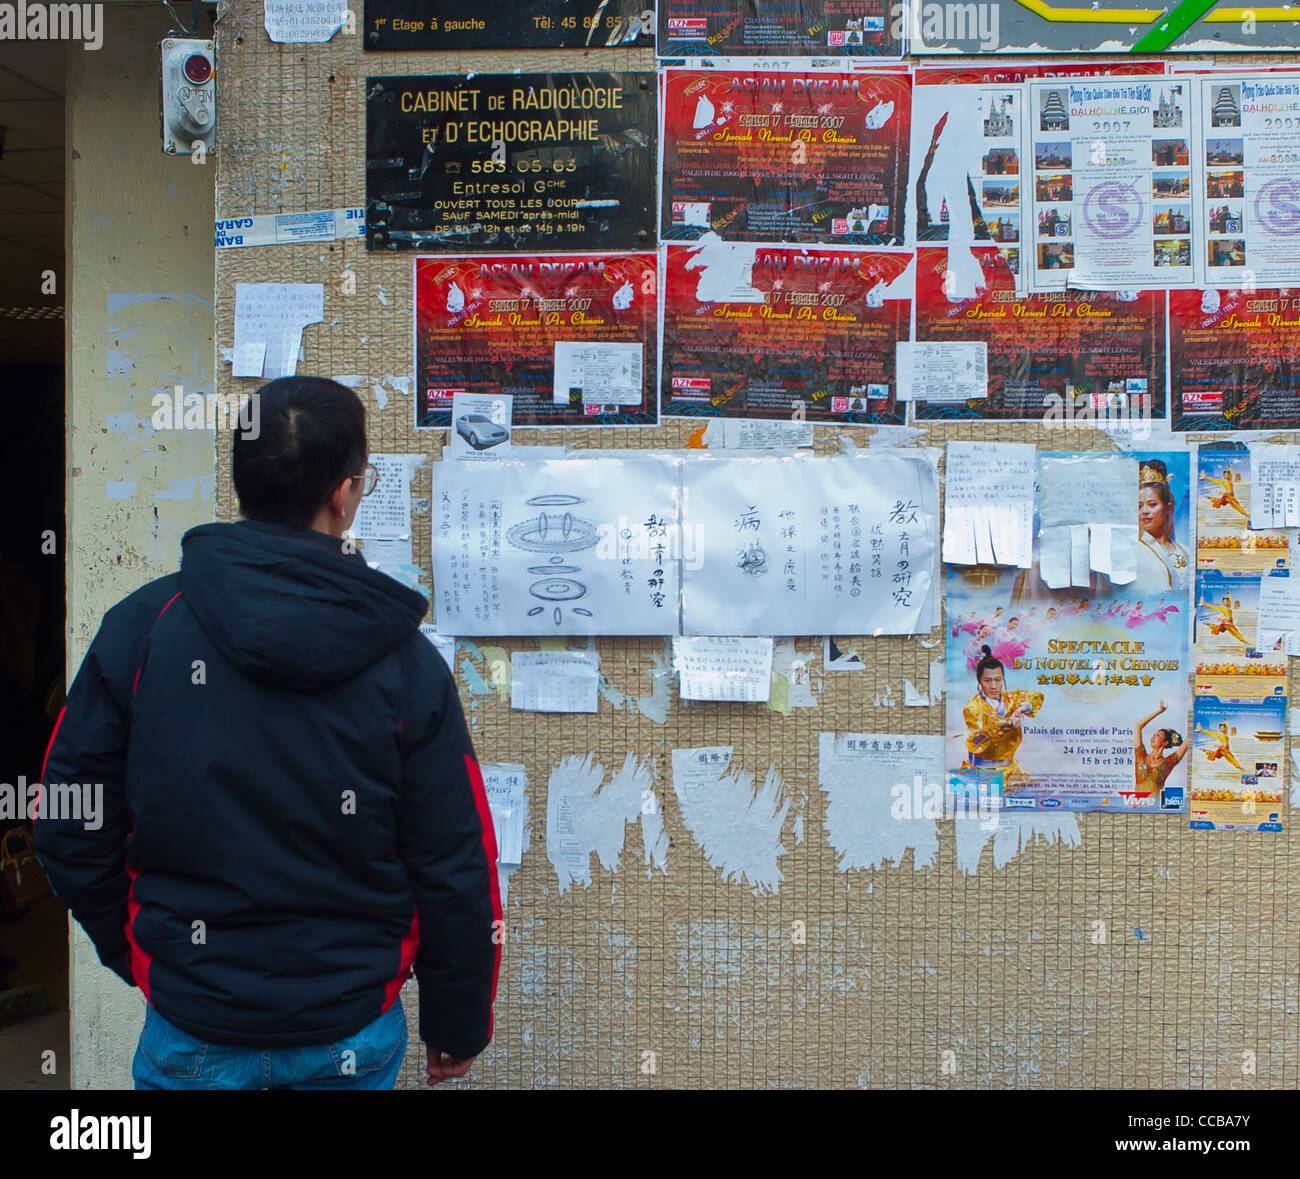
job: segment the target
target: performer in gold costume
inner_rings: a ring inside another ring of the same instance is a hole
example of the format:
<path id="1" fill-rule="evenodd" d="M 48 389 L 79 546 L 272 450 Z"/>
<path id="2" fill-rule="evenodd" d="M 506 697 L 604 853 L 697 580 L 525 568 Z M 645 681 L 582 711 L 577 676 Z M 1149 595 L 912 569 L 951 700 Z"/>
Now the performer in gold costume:
<path id="1" fill-rule="evenodd" d="M 1024 717 L 1036 715 L 1045 700 L 1042 693 L 1019 690 L 1009 692 L 1005 686 L 1005 668 L 987 645 L 982 647 L 983 657 L 976 666 L 977 691 L 964 708 L 963 716 L 967 729 L 966 742 L 967 758 L 961 769 L 1004 770 L 1004 790 L 1014 785 L 1014 779 L 1026 776 L 1014 758 L 1023 738 L 1021 725 Z"/>
<path id="2" fill-rule="evenodd" d="M 1145 794 L 1156 793 L 1163 789 L 1167 777 L 1185 756 L 1190 746 L 1184 743 L 1182 735 L 1173 729 L 1158 729 L 1151 737 L 1151 750 L 1147 752 L 1143 737 L 1143 728 L 1166 710 L 1166 702 L 1162 699 L 1157 710 L 1139 722 L 1135 730 L 1135 783 L 1137 792 Z M 1174 752 L 1166 753 L 1170 748 Z"/>
<path id="3" fill-rule="evenodd" d="M 1224 596 L 1221 606 L 1201 599 L 1199 606 L 1212 610 L 1222 615 L 1221 621 L 1211 624 L 1208 629 L 1210 633 L 1217 636 L 1225 632 L 1229 633 L 1246 647 L 1250 645 L 1236 626 L 1233 614 L 1233 610 L 1240 607 L 1240 600 L 1235 602 L 1229 594 Z"/>
<path id="4" fill-rule="evenodd" d="M 1225 758 L 1240 771 L 1244 772 L 1244 769 L 1230 750 L 1229 743 L 1230 735 L 1226 719 L 1220 726 L 1218 730 L 1209 730 L 1197 725 L 1197 732 L 1216 738 L 1219 743 L 1218 747 L 1205 750 L 1208 760 L 1212 762 L 1221 758 Z"/>
<path id="5" fill-rule="evenodd" d="M 1222 478 L 1217 478 L 1206 475 L 1201 476 L 1206 482 L 1217 485 L 1223 489 L 1222 494 L 1208 497 L 1212 506 L 1216 508 L 1230 507 L 1242 515 L 1248 518 L 1249 514 L 1236 498 L 1235 491 L 1235 484 L 1240 481 L 1240 475 L 1235 478 L 1231 469 L 1225 469 Z"/>

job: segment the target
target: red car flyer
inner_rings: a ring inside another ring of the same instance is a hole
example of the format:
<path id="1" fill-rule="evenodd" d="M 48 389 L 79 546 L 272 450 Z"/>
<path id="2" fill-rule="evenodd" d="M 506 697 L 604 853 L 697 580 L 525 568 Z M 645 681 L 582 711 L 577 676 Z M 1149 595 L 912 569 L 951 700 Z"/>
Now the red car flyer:
<path id="1" fill-rule="evenodd" d="M 897 342 L 908 338 L 911 310 L 910 253 L 768 246 L 714 241 L 696 246 L 668 246 L 665 279 L 661 411 L 664 415 L 852 424 L 901 423 L 904 416 L 896 398 L 895 361 Z"/>
<path id="2" fill-rule="evenodd" d="M 1256 290 L 1220 289 L 1173 291 L 1170 298 L 1171 400 L 1172 429 L 1184 431 L 1223 431 L 1243 429 L 1300 429 L 1300 289 L 1273 288 Z"/>
<path id="3" fill-rule="evenodd" d="M 1031 420 L 1083 425 L 1109 419 L 1165 417 L 1165 291 L 1065 291 L 1017 296 L 1006 260 L 995 246 L 956 249 L 924 248 L 918 249 L 916 335 L 918 341 L 987 343 L 988 398 L 963 401 L 924 400 L 918 388 L 916 412 L 920 419 L 965 418 L 995 420 Z"/>
<path id="4" fill-rule="evenodd" d="M 658 418 L 653 392 L 657 371 L 658 268 L 656 254 L 538 255 L 416 258 L 415 263 L 416 426 L 448 428 L 455 393 L 513 397 L 515 426 L 590 425 L 656 425 Z"/>
<path id="5" fill-rule="evenodd" d="M 668 70 L 663 85 L 663 162 L 661 240 L 691 242 L 711 232 L 727 240 L 854 245 L 903 245 L 911 113 L 911 80 L 906 74 L 793 71 Z"/>

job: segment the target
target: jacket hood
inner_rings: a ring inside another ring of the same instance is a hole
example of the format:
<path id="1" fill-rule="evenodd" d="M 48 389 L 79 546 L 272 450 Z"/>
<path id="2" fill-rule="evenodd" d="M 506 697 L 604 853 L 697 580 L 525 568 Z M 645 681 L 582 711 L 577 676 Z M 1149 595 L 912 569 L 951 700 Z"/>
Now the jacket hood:
<path id="1" fill-rule="evenodd" d="M 344 554 L 339 541 L 316 532 L 256 521 L 205 524 L 189 530 L 182 539 L 181 594 L 206 634 L 241 673 L 272 686 L 310 693 L 349 679 L 399 647 L 418 626 L 428 607 L 424 596 L 368 566 L 359 553 Z"/>

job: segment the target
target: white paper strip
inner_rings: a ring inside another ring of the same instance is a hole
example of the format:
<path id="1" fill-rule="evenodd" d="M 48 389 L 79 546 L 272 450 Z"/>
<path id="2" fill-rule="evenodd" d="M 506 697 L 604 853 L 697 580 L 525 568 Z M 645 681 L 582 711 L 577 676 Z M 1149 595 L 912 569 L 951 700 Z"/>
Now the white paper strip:
<path id="1" fill-rule="evenodd" d="M 252 215 L 219 219 L 215 223 L 215 248 L 227 249 L 299 242 L 322 242 L 365 237 L 365 211 L 362 207 L 296 213 Z"/>

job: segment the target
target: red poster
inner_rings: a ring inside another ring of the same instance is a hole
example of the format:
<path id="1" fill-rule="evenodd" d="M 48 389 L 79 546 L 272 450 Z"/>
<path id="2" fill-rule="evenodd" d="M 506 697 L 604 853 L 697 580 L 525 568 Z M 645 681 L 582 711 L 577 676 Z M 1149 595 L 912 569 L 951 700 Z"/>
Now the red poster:
<path id="1" fill-rule="evenodd" d="M 661 239 L 688 242 L 712 231 L 725 239 L 846 245 L 902 245 L 911 112 L 911 80 L 904 74 L 708 70 L 703 72 L 667 71 L 663 87 L 664 122 Z"/>
<path id="2" fill-rule="evenodd" d="M 896 399 L 895 358 L 897 341 L 909 338 L 911 295 L 906 275 L 911 253 L 855 250 L 781 248 L 737 243 L 713 243 L 701 246 L 667 246 L 661 410 L 664 415 L 862 424 L 901 422 L 903 417 Z"/>
<path id="3" fill-rule="evenodd" d="M 657 370 L 658 260 L 653 253 L 596 255 L 529 255 L 415 259 L 416 426 L 449 427 L 453 397 L 456 392 L 513 396 L 515 426 L 657 424 L 654 384 Z"/>
<path id="4" fill-rule="evenodd" d="M 1102 420 L 1165 417 L 1165 291 L 1065 291 L 1016 296 L 1014 281 L 998 248 L 977 246 L 966 251 L 924 247 L 918 250 L 916 340 L 946 342 L 985 341 L 988 347 L 988 399 L 952 402 L 917 400 L 917 417 L 926 419 L 967 418 L 997 420 L 1032 420 L 1088 426 Z"/>
<path id="5" fill-rule="evenodd" d="M 1262 289 L 1254 291 L 1210 289 L 1170 292 L 1171 400 L 1173 430 L 1300 429 L 1300 289 Z"/>

